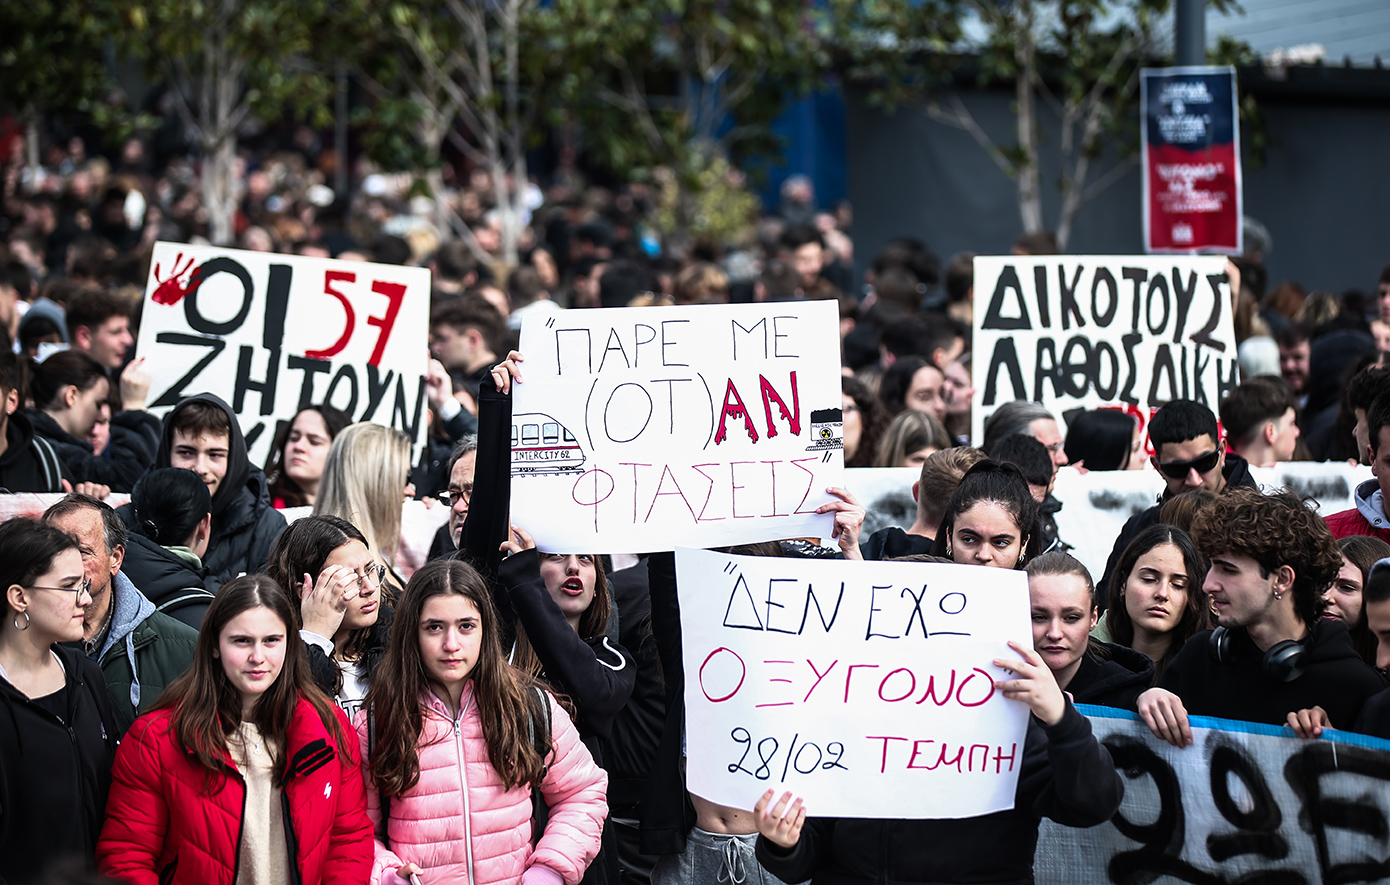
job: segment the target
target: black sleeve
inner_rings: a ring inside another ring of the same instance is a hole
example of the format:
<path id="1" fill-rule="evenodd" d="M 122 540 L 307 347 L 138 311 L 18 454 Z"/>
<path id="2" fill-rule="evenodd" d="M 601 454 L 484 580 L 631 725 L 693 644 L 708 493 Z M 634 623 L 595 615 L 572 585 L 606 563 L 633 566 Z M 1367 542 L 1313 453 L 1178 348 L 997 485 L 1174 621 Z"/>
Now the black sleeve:
<path id="1" fill-rule="evenodd" d="M 75 445 L 59 443 L 55 446 L 70 472 L 72 479 L 77 482 L 96 482 L 108 486 L 115 492 L 130 492 L 140 477 L 153 465 L 160 438 L 160 421 L 145 411 L 122 411 L 112 417 L 109 457 L 102 457 Z"/>
<path id="2" fill-rule="evenodd" d="M 509 557 L 500 566 L 499 583 L 505 587 L 513 609 L 543 665 L 546 676 L 574 700 L 585 733 L 606 738 L 617 715 L 630 698 L 635 682 L 635 665 L 627 652 L 604 637 L 594 640 L 596 647 L 578 636 L 549 595 L 539 571 L 539 553 L 531 548 Z"/>
<path id="3" fill-rule="evenodd" d="M 755 852 L 757 860 L 762 867 L 784 882 L 803 882 L 812 879 L 822 861 L 822 855 L 830 844 L 836 822 L 835 818 L 808 818 L 803 826 L 800 841 L 790 849 L 784 849 L 772 843 L 761 835 L 757 838 Z"/>
<path id="4" fill-rule="evenodd" d="M 509 537 L 511 396 L 497 391 L 489 374 L 479 394 L 478 445 L 474 489 L 461 534 L 460 552 L 489 578 L 495 577 L 502 558 L 500 547 Z"/>
<path id="5" fill-rule="evenodd" d="M 1089 722 L 1068 700 L 1062 720 L 1052 726 L 1044 726 L 1034 717 L 1030 717 L 1026 753 L 1035 754 L 1040 741 L 1046 745 L 1046 764 L 1039 766 L 1028 765 L 1019 782 L 1017 793 L 1020 805 L 1026 800 L 1037 817 L 1047 817 L 1063 825 L 1075 827 L 1091 827 L 1109 820 L 1118 809 L 1123 798 L 1123 783 L 1108 751 L 1093 735 Z"/>
<path id="6" fill-rule="evenodd" d="M 319 646 L 301 639 L 305 649 L 312 678 L 319 689 L 325 693 L 331 700 L 336 694 L 335 686 L 338 667 Z"/>
<path id="7" fill-rule="evenodd" d="M 444 431 L 455 444 L 464 436 L 477 433 L 479 426 L 479 418 L 465 408 L 461 408 L 459 412 L 451 419 L 443 424 Z"/>
<path id="8" fill-rule="evenodd" d="M 648 562 L 652 632 L 655 639 L 665 680 L 668 700 L 673 699 L 683 700 L 683 666 L 679 600 L 677 593 L 675 557 L 673 552 L 651 553 Z"/>

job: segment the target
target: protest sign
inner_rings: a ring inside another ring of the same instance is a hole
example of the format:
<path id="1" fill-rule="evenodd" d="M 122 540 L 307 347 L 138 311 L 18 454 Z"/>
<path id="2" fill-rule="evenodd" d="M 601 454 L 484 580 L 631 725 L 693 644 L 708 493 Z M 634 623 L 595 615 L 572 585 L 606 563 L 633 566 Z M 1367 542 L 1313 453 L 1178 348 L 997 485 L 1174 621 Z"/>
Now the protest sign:
<path id="1" fill-rule="evenodd" d="M 1041 885 L 1100 883 L 1135 885 L 1152 882 L 1225 883 L 1385 882 L 1390 879 L 1390 853 L 1385 837 L 1390 830 L 1390 742 L 1330 729 L 1318 740 L 1300 741 L 1286 728 L 1192 716 L 1194 745 L 1180 750 L 1156 739 L 1133 714 L 1108 708 L 1081 706 L 1125 779 L 1124 803 L 1112 821 L 1083 831 L 1043 820 L 1035 857 L 1035 881 Z"/>
<path id="2" fill-rule="evenodd" d="M 591 553 L 671 550 L 677 537 L 686 545 L 714 546 L 802 536 L 829 536 L 833 518 L 813 513 L 843 477 L 836 303 L 812 302 L 567 311 L 525 318 L 521 338 L 523 383 L 515 387 L 512 429 L 512 521 L 532 534 L 542 550 Z"/>
<path id="3" fill-rule="evenodd" d="M 1059 470 L 1052 495 L 1064 505 L 1055 515 L 1059 537 L 1074 548 L 1071 552 L 1099 580 L 1116 539 L 1128 518 L 1154 505 L 1165 486 L 1162 477 L 1150 467 L 1133 471 L 1093 471 L 1083 474 L 1069 467 Z M 1272 468 L 1249 468 L 1253 479 L 1266 491 L 1284 487 L 1316 500 L 1318 513 L 1325 516 L 1353 507 L 1352 495 L 1356 484 L 1371 478 L 1368 468 L 1341 463 L 1287 462 Z M 887 526 L 910 527 L 916 518 L 916 505 L 910 490 L 921 474 L 918 468 L 853 468 L 845 471 L 846 488 L 867 508 L 862 537 Z"/>
<path id="4" fill-rule="evenodd" d="M 1136 407 L 1146 411 L 1178 398 L 1207 403 L 1215 412 L 1220 401 L 1239 381 L 1229 286 L 1222 257 L 1045 256 L 1041 257 L 981 256 L 974 260 L 976 302 L 972 370 L 974 388 L 972 439 L 983 440 L 983 423 L 999 404 L 1013 400 L 1039 401 L 1057 416 L 1071 408 Z"/>
<path id="5" fill-rule="evenodd" d="M 1006 644 L 1011 639 L 1031 648 L 1028 589 L 1024 572 L 961 565 L 746 557 L 680 548 L 676 552 L 684 661 L 688 784 L 690 792 L 720 804 L 749 809 L 767 788 L 803 796 L 811 816 L 957 818 L 1011 808 L 1023 755 L 1028 707 L 997 692 L 993 680 L 1011 677 L 992 660 L 1019 657 Z"/>
<path id="6" fill-rule="evenodd" d="M 1146 251 L 1155 253 L 1242 252 L 1242 192 L 1236 76 L 1233 66 L 1145 69 L 1141 71 L 1141 100 L 1143 180 L 1143 217 Z"/>
<path id="7" fill-rule="evenodd" d="M 208 391 L 228 402 L 239 417 L 253 464 L 264 463 L 279 422 L 288 421 L 303 406 L 326 402 L 346 412 L 355 421 L 374 421 L 404 431 L 418 448 L 427 430 L 424 376 L 428 359 L 429 272 L 424 269 L 157 242 L 145 297 L 137 355 L 145 358 L 152 377 L 150 411 L 161 416 L 186 396 Z"/>

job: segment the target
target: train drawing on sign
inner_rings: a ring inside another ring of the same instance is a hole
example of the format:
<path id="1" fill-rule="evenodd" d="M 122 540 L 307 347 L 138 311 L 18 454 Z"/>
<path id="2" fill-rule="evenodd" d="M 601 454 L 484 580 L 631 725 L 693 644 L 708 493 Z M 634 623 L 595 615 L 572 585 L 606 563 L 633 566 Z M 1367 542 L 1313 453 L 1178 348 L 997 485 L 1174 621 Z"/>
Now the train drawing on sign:
<path id="1" fill-rule="evenodd" d="M 810 417 L 810 443 L 807 447 L 806 451 L 825 451 L 843 448 L 843 434 L 842 409 L 835 408 L 812 410 Z"/>
<path id="2" fill-rule="evenodd" d="M 550 415 L 542 413 L 527 413 L 513 416 L 511 427 L 511 471 L 513 476 L 528 475 L 577 473 L 582 472 L 586 457 L 583 450 L 570 430 Z"/>

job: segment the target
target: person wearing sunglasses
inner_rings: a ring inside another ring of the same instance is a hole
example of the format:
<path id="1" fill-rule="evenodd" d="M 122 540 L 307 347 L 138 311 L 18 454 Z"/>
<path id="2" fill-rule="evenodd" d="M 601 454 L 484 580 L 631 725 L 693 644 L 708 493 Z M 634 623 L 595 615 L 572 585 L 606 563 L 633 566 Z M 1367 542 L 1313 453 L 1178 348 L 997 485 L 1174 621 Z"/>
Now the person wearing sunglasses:
<path id="1" fill-rule="evenodd" d="M 1121 529 L 1106 565 L 1100 586 L 1109 587 L 1121 556 L 1132 540 L 1144 529 L 1159 522 L 1159 509 L 1169 499 L 1185 491 L 1200 488 L 1218 495 L 1235 488 L 1259 488 L 1250 474 L 1248 462 L 1242 457 L 1226 451 L 1215 416 L 1207 406 L 1189 400 L 1174 400 L 1162 406 L 1148 423 L 1149 436 L 1155 455 L 1151 461 L 1165 481 L 1165 488 L 1155 505 L 1131 517 Z"/>
<path id="2" fill-rule="evenodd" d="M 105 810 L 117 740 L 116 719 L 100 668 L 79 650 L 67 645 L 82 640 L 85 613 L 92 600 L 77 539 L 55 528 L 30 519 L 14 518 L 0 525 L 0 587 L 4 588 L 4 605 L 0 607 L 0 882 L 35 882 L 49 866 L 66 861 L 91 863 Z"/>
<path id="3" fill-rule="evenodd" d="M 393 616 L 394 597 L 385 581 L 386 569 L 372 554 L 363 533 L 345 519 L 329 515 L 315 515 L 296 520 L 274 543 L 264 571 L 280 586 L 291 588 L 291 598 L 298 598 L 299 632 L 306 649 L 310 671 L 316 684 L 351 717 L 361 707 L 377 665 L 385 653 Z"/>

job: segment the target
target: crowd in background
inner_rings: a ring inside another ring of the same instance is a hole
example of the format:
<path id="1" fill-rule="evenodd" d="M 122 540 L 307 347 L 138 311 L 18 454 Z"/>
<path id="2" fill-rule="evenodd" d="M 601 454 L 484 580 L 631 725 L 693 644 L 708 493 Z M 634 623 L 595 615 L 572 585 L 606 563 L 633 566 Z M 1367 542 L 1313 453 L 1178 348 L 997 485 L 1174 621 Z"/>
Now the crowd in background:
<path id="1" fill-rule="evenodd" d="M 208 232 L 194 161 L 130 140 L 106 158 L 76 136 L 46 144 L 36 170 L 10 142 L 1 209 L 0 322 L 14 346 L 0 349 L 0 488 L 66 494 L 41 517 L 0 524 L 0 852 L 0 882 L 27 883 L 68 857 L 128 882 L 526 883 L 869 882 L 902 868 L 918 881 L 1030 881 L 1039 818 L 1091 827 L 1116 813 L 1124 784 L 1073 702 L 1130 708 L 1163 740 L 1190 744 L 1189 714 L 1281 724 L 1310 739 L 1332 726 L 1390 738 L 1390 519 L 1384 501 L 1390 489 L 1390 267 L 1375 292 L 1308 293 L 1290 281 L 1269 287 L 1261 261 L 1272 246 L 1254 221 L 1230 270 L 1242 380 L 1218 409 L 1174 400 L 1145 421 L 1108 409 L 1054 415 L 1035 402 L 1004 403 L 971 438 L 972 254 L 941 257 L 910 236 L 882 245 L 857 277 L 849 207 L 818 207 L 807 179 L 788 178 L 780 200 L 732 242 L 665 243 L 653 232 L 653 196 L 642 183 L 584 187 L 574 169 L 523 186 L 528 210 L 517 267 L 501 262 L 504 221 L 486 172 L 450 173 L 444 198 L 469 234 L 440 229 L 438 208 L 401 175 L 357 175 L 351 199 L 329 189 L 328 154 L 302 129 L 281 149 L 246 155 L 234 228 L 240 248 L 430 267 L 430 443 L 415 462 L 404 434 L 314 403 L 277 428 L 266 464 L 251 463 L 235 409 L 212 394 L 185 397 L 160 420 L 150 415 L 151 369 L 133 355 L 153 242 L 196 242 Z M 744 545 L 736 554 L 944 562 L 1028 572 L 1034 645 L 1001 662 L 1000 693 L 1031 710 L 1015 809 L 965 821 L 834 820 L 771 792 L 750 809 L 721 807 L 685 790 L 680 622 L 673 555 L 541 551 L 509 516 L 511 383 L 525 371 L 516 336 L 524 316 L 555 309 L 828 299 L 839 303 L 845 464 L 918 468 L 915 522 L 859 537 L 865 511 L 848 491 L 835 489 L 833 537 Z M 1052 492 L 1058 471 L 1151 468 L 1159 500 L 1125 524 L 1099 577 L 1068 554 Z M 1292 493 L 1260 490 L 1247 469 L 1300 458 L 1370 464 L 1352 509 L 1325 519 Z M 434 539 L 403 539 L 401 503 L 414 496 L 449 510 Z M 1019 236 L 1016 254 L 1055 254 L 1056 241 L 1045 233 Z M 428 565 L 407 568 L 399 552 L 406 542 L 430 550 Z M 291 523 L 282 509 L 311 508 Z"/>

